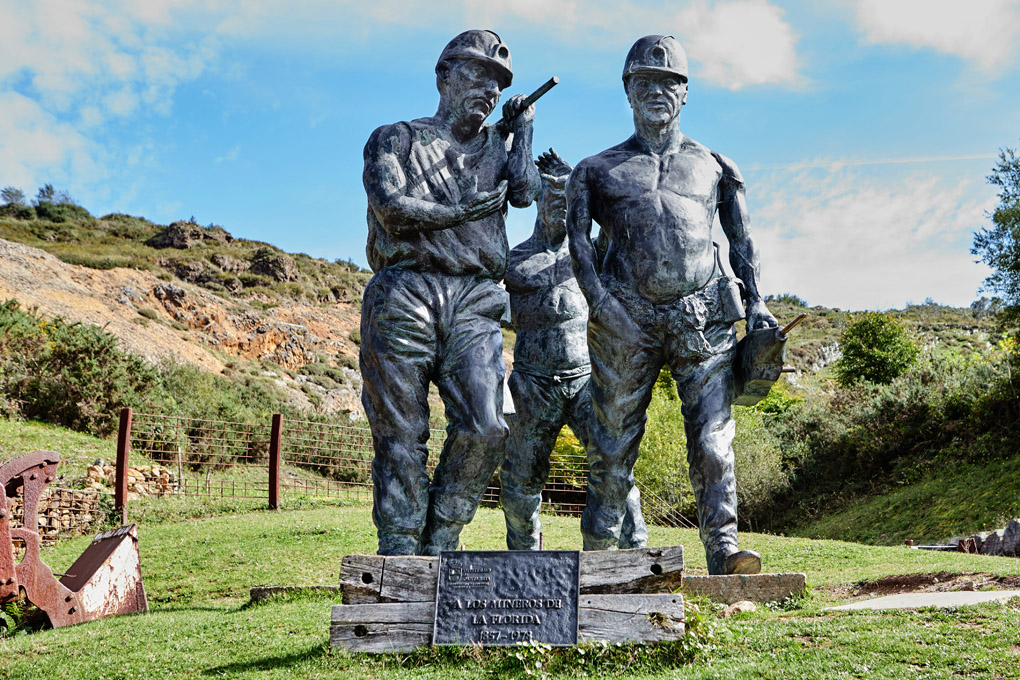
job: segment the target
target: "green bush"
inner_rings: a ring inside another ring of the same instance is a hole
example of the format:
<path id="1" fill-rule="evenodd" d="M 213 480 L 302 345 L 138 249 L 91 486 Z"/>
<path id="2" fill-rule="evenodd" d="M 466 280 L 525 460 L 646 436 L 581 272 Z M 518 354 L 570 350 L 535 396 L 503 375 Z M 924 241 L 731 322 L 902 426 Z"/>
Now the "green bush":
<path id="1" fill-rule="evenodd" d="M 86 209 L 72 203 L 54 203 L 47 201 L 39 201 L 35 207 L 35 211 L 39 219 L 46 220 L 56 223 L 72 222 L 83 223 L 95 223 L 94 219 Z"/>
<path id="2" fill-rule="evenodd" d="M 139 406 L 142 402 L 142 395 L 158 384 L 158 377 L 152 367 L 138 357 L 122 352 L 113 336 L 94 326 L 66 323 L 62 319 L 48 320 L 21 311 L 17 302 L 12 300 L 0 305 L 0 387 L 8 404 L 17 404 L 20 415 L 104 436 L 112 432 L 116 424 L 116 411 L 122 406 Z"/>
<path id="3" fill-rule="evenodd" d="M 36 219 L 36 210 L 31 206 L 21 204 L 13 203 L 0 206 L 0 217 L 8 217 L 19 220 L 32 220 Z"/>
<path id="4" fill-rule="evenodd" d="M 841 385 L 848 386 L 864 382 L 887 384 L 905 372 L 916 360 L 919 349 L 904 327 L 887 313 L 866 312 L 861 314 L 851 315 L 849 323 L 840 335 L 839 344 L 843 355 L 834 365 L 837 379 Z"/>
<path id="5" fill-rule="evenodd" d="M 791 468 L 791 486 L 773 497 L 765 514 L 772 522 L 771 530 L 781 530 L 813 519 L 855 499 L 910 482 L 942 466 L 1017 456 L 1016 443 L 1020 438 L 1020 361 L 1013 341 L 1008 338 L 988 357 L 947 352 L 925 354 L 905 373 L 886 385 L 866 383 L 836 390 L 829 399 L 805 403 L 769 423 L 782 444 L 784 464 Z"/>

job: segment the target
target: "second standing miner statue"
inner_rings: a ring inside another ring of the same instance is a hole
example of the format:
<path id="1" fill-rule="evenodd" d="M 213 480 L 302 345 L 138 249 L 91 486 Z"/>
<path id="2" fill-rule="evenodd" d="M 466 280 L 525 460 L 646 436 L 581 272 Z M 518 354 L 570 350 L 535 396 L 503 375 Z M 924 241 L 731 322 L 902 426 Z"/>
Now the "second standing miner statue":
<path id="1" fill-rule="evenodd" d="M 363 377 L 363 402 L 373 434 L 374 521 L 378 530 L 379 554 L 432 554 L 457 548 L 460 531 L 473 517 L 486 486 L 502 458 L 507 430 L 502 413 L 504 367 L 499 320 L 505 308 L 505 296 L 498 284 L 507 267 L 508 247 L 504 221 L 507 201 L 516 208 L 531 205 L 540 182 L 531 151 L 533 107 L 521 111 L 522 95 L 509 100 L 502 111 L 509 124 L 509 138 L 485 122 L 513 78 L 508 46 L 492 31 L 470 30 L 458 35 L 443 49 L 435 69 L 440 102 L 435 116 L 379 127 L 365 146 L 364 184 L 368 198 L 368 260 L 375 273 L 363 295 L 360 364 Z M 430 381 L 436 383 L 446 406 L 447 439 L 430 484 L 426 470 L 429 409 L 427 398 Z"/>
<path id="2" fill-rule="evenodd" d="M 531 237 L 511 250 L 509 266 L 504 282 L 510 295 L 511 316 L 516 334 L 513 371 L 508 382 L 517 412 L 511 420 L 505 460 L 501 470 L 501 499 L 507 527 L 507 547 L 512 550 L 539 550 L 541 527 L 539 516 L 543 488 L 548 480 L 551 454 L 562 425 L 568 424 L 583 445 L 587 445 L 592 413 L 588 387 L 590 369 L 586 338 L 588 307 L 573 275 L 566 236 L 564 187 L 571 167 L 552 149 L 538 159 L 542 185 L 535 228 Z M 636 486 L 629 493 L 619 547 L 626 548 L 644 547 L 647 542 L 647 530 L 641 514 L 640 494 Z"/>
<path id="3" fill-rule="evenodd" d="M 595 415 L 588 453 L 590 467 L 587 503 L 581 522 L 585 550 L 616 547 L 654 384 L 663 364 L 669 367 L 682 400 L 691 480 L 696 500 L 701 536 L 711 574 L 758 573 L 762 562 L 755 552 L 738 550 L 731 404 L 734 397 L 735 320 L 746 317 L 749 328 L 776 327 L 776 320 L 766 308 L 758 288 L 759 256 L 749 234 L 744 184 L 735 163 L 680 133 L 679 115 L 688 93 L 688 61 L 680 44 L 671 36 L 652 35 L 637 40 L 627 56 L 623 73 L 625 91 L 633 111 L 635 134 L 624 142 L 578 163 L 569 180 L 567 229 L 576 276 L 590 308 L 588 339 L 592 368 L 590 385 Z M 737 283 L 723 274 L 712 238 L 713 221 L 717 214 L 730 245 L 730 265 L 743 283 L 748 305 L 745 312 Z M 590 237 L 593 219 L 608 239 L 604 257 L 598 258 Z"/>

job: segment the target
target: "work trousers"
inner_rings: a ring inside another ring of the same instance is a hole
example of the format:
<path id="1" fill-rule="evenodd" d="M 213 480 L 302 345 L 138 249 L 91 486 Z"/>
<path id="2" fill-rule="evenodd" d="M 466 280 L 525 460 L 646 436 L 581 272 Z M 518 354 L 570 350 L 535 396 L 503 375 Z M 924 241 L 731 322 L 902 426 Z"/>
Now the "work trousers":
<path id="1" fill-rule="evenodd" d="M 733 363 L 736 341 L 732 321 L 735 314 L 721 303 L 728 282 L 723 280 L 669 305 L 654 305 L 618 289 L 598 304 L 589 318 L 588 341 L 592 364 L 591 390 L 594 414 L 588 452 L 590 467 L 587 504 L 582 517 L 582 532 L 585 549 L 608 549 L 618 545 L 627 496 L 634 483 L 633 474 L 654 385 L 662 366 L 669 366 L 682 402 L 691 483 L 695 495 L 701 538 L 709 558 L 735 551 L 737 543 L 736 492 L 732 444 L 736 428 L 730 412 L 734 388 Z"/>
<path id="2" fill-rule="evenodd" d="M 581 444 L 587 449 L 592 415 L 588 373 L 572 377 L 533 374 L 516 369 L 509 377 L 509 386 L 517 412 L 509 419 L 510 435 L 507 441 L 506 456 L 501 469 L 501 501 L 507 526 L 507 547 L 511 550 L 535 550 L 539 548 L 541 525 L 539 517 L 543 489 L 549 477 L 551 454 L 563 425 L 569 425 Z M 640 492 L 633 486 L 628 494 L 619 543 L 620 548 L 644 547 L 647 543 L 647 529 L 641 513 Z"/>
<path id="3" fill-rule="evenodd" d="M 442 550 L 456 550 L 462 526 L 470 522 L 495 469 L 501 461 L 508 431 L 502 413 L 504 367 L 499 319 L 505 307 L 505 294 L 495 281 L 483 277 L 443 275 L 387 267 L 376 274 L 365 289 L 362 306 L 360 366 L 363 378 L 362 401 L 371 427 L 375 454 L 372 462 L 373 494 L 373 519 L 378 531 L 379 554 L 437 554 Z M 445 443 L 430 483 L 427 471 L 429 424 L 428 389 L 434 381 L 444 402 L 448 423 Z"/>

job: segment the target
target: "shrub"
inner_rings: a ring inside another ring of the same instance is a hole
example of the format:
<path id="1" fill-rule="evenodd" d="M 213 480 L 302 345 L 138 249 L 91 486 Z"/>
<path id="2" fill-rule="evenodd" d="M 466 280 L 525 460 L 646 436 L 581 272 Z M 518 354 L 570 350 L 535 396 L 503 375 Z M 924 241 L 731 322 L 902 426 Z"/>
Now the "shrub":
<path id="1" fill-rule="evenodd" d="M 905 372 L 915 362 L 919 350 L 903 326 L 887 313 L 867 312 L 859 315 L 851 315 L 849 324 L 841 334 L 839 341 L 842 357 L 836 362 L 835 369 L 838 382 L 845 387 L 864 382 L 887 384 Z"/>
<path id="2" fill-rule="evenodd" d="M 35 211 L 39 219 L 47 220 L 55 223 L 74 222 L 82 223 L 91 222 L 95 220 L 86 209 L 72 203 L 54 203 L 47 201 L 39 201 L 35 207 Z"/>
<path id="3" fill-rule="evenodd" d="M 836 391 L 829 400 L 804 404 L 772 422 L 771 427 L 783 444 L 783 461 L 791 470 L 791 487 L 774 498 L 764 515 L 772 520 L 772 531 L 809 521 L 857 498 L 908 482 L 940 466 L 1016 456 L 1016 441 L 1020 440 L 1020 376 L 1016 369 L 1020 363 L 1008 340 L 987 358 L 948 352 L 925 355 L 905 373 L 886 385 L 863 383 Z"/>
<path id="4" fill-rule="evenodd" d="M 115 413 L 120 406 L 140 406 L 143 394 L 159 382 L 155 371 L 139 357 L 122 352 L 113 336 L 94 326 L 66 323 L 60 318 L 50 321 L 21 311 L 17 302 L 12 300 L 0 305 L 0 356 L 0 388 L 7 404 L 16 404 L 20 415 L 104 436 L 112 432 L 116 424 Z"/>
<path id="5" fill-rule="evenodd" d="M 36 219 L 36 213 L 33 207 L 27 205 L 11 203 L 0 206 L 0 216 L 26 221 Z"/>

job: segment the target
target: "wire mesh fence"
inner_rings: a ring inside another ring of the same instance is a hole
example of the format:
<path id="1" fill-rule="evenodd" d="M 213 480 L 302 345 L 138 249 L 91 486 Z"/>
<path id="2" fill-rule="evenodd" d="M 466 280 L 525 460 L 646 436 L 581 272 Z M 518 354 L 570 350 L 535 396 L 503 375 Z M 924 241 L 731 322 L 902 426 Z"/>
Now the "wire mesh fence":
<path id="1" fill-rule="evenodd" d="M 128 494 L 143 495 L 177 494 L 187 496 L 247 498 L 267 498 L 269 489 L 269 457 L 270 429 L 268 424 L 234 422 L 154 414 L 135 413 L 130 431 L 130 449 L 143 454 L 161 468 L 148 477 L 145 469 L 129 468 L 126 472 Z"/>
<path id="2" fill-rule="evenodd" d="M 143 454 L 153 462 L 151 466 L 128 467 L 125 476 L 125 502 L 139 495 L 229 499 L 267 499 L 274 508 L 291 496 L 371 500 L 373 444 L 369 428 L 314 421 L 277 418 L 278 429 L 267 423 L 245 423 L 141 413 L 132 415 L 128 409 L 126 435 L 132 451 Z M 588 466 L 583 451 L 556 450 L 551 457 L 549 477 L 543 493 L 544 511 L 579 516 L 585 507 Z M 642 487 L 642 508 L 648 523 L 689 528 L 695 525 L 664 500 Z M 429 475 L 434 469 L 446 437 L 444 430 L 432 429 L 427 443 Z M 500 493 L 498 475 L 494 476 L 481 501 L 485 505 L 498 505 Z M 127 442 L 119 442 L 126 455 Z"/>

